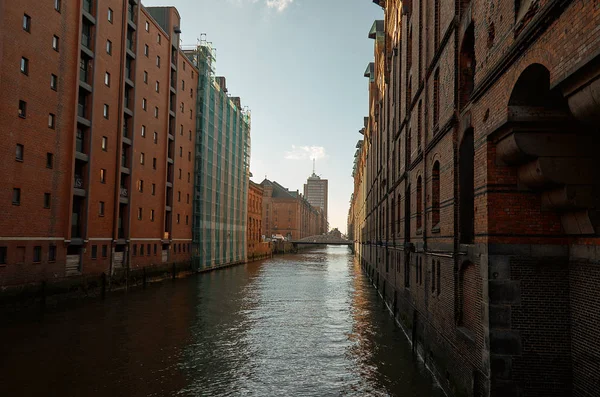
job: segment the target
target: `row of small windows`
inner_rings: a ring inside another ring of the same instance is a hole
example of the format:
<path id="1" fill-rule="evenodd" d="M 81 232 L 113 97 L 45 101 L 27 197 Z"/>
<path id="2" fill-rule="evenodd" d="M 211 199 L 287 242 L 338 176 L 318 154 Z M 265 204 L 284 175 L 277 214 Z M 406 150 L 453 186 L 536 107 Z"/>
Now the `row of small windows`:
<path id="1" fill-rule="evenodd" d="M 139 206 L 137 214 L 137 219 L 139 220 L 143 220 L 143 208 Z M 152 208 L 150 211 L 150 221 L 154 222 L 155 218 L 155 212 Z M 180 225 L 180 214 L 176 214 L 176 223 Z M 189 217 L 187 214 L 185 217 L 185 224 L 188 225 L 189 223 Z"/>
<path id="2" fill-rule="evenodd" d="M 140 244 L 139 256 L 147 255 L 150 256 L 153 248 L 153 254 L 157 256 L 158 250 L 157 244 L 147 244 Z M 16 264 L 24 264 L 26 259 L 26 247 L 22 246 L 16 246 Z M 42 246 L 34 246 L 33 248 L 32 263 L 42 263 L 43 251 Z M 57 250 L 56 245 L 48 245 L 47 262 L 56 262 Z M 175 253 L 180 252 L 191 252 L 191 243 L 183 244 L 173 244 L 173 250 Z M 0 265 L 6 265 L 8 261 L 8 247 L 4 246 L 0 246 Z M 100 252 L 101 258 L 105 259 L 108 258 L 108 245 L 105 244 L 100 246 Z M 98 245 L 91 245 L 91 259 L 98 259 Z M 138 256 L 138 245 L 133 243 L 132 250 L 132 256 Z"/>
<path id="3" fill-rule="evenodd" d="M 24 264 L 26 257 L 26 247 L 22 246 L 16 246 L 16 264 Z M 32 259 L 33 263 L 41 263 L 43 254 L 42 250 L 42 246 L 34 246 Z M 0 265 L 6 265 L 8 260 L 8 247 L 4 246 L 0 246 Z M 47 258 L 48 262 L 52 262 L 56 261 L 56 245 L 50 245 L 48 249 L 48 254 Z"/>
<path id="4" fill-rule="evenodd" d="M 21 189 L 19 188 L 13 188 L 12 200 L 12 204 L 18 207 L 21 203 Z M 43 196 L 43 208 L 48 209 L 51 207 L 51 193 L 44 193 Z"/>
<path id="5" fill-rule="evenodd" d="M 20 162 L 24 162 L 24 157 L 25 149 L 23 144 L 16 144 L 15 159 Z M 53 153 L 48 152 L 46 155 L 46 167 L 50 169 L 52 169 L 54 164 L 54 157 Z"/>
<path id="6" fill-rule="evenodd" d="M 148 243 L 146 244 L 139 244 L 139 254 L 138 251 L 138 244 L 132 244 L 132 256 L 150 256 L 152 251 L 151 250 L 153 247 L 153 254 L 156 255 L 158 254 L 157 244 L 152 244 Z M 186 251 L 191 253 L 191 243 L 184 244 L 178 243 L 180 244 L 173 244 L 173 249 L 174 253 L 181 252 L 185 253 Z"/>

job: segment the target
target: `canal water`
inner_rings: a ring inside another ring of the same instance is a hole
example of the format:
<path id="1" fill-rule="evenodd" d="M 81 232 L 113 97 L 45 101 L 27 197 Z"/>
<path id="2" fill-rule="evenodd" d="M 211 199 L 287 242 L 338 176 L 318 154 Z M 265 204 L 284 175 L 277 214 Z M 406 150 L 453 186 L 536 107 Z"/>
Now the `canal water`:
<path id="1" fill-rule="evenodd" d="M 47 309 L 43 312 L 2 315 L 0 326 L 0 396 L 407 396 L 442 396 L 441 392 L 420 363 L 413 360 L 410 347 L 402 331 L 394 323 L 377 294 L 346 247 L 327 247 L 293 255 L 278 256 L 267 260 L 150 286 L 146 289 L 112 294 L 106 300 L 82 301 Z"/>

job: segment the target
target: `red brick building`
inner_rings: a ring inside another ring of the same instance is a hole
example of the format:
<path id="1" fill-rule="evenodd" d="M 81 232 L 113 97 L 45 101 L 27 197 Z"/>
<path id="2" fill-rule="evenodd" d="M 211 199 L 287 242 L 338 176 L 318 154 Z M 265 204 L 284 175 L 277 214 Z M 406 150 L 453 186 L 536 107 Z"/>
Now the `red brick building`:
<path id="1" fill-rule="evenodd" d="M 105 273 L 111 275 L 120 270 L 187 261 L 190 257 L 196 98 L 197 72 L 179 49 L 180 16 L 174 7 L 143 7 L 138 0 L 25 1 L 0 4 L 0 83 L 5 93 L 0 101 L 0 130 L 5 138 L 0 148 L 0 160 L 4 181 L 0 187 L 0 286 L 6 286 Z"/>
<path id="2" fill-rule="evenodd" d="M 349 217 L 350 232 L 356 242 L 355 251 L 421 354 L 445 389 L 455 396 L 590 396 L 598 394 L 600 352 L 595 337 L 599 332 L 600 295 L 596 291 L 600 279 L 598 247 L 600 231 L 598 192 L 598 122 L 600 118 L 600 9 L 597 2 L 550 0 L 410 0 L 405 2 L 376 0 L 385 10 L 385 20 L 375 22 L 368 36 L 375 40 L 375 58 L 364 73 L 369 79 L 369 111 L 357 149 L 354 166 L 355 187 Z"/>
<path id="3" fill-rule="evenodd" d="M 300 239 L 309 236 L 320 235 L 326 224 L 326 220 L 322 210 L 312 207 L 304 197 L 297 191 L 291 191 L 276 182 L 266 179 L 260 184 L 263 188 L 262 213 L 262 217 L 263 233 L 268 237 L 275 235 L 281 235 L 292 240 Z"/>
<path id="4" fill-rule="evenodd" d="M 247 257 L 251 260 L 256 258 L 265 257 L 271 254 L 271 250 L 270 243 L 263 241 L 262 217 L 263 209 L 263 187 L 259 184 L 257 184 L 250 180 L 249 182 L 248 197 L 248 207 L 247 246 Z"/>

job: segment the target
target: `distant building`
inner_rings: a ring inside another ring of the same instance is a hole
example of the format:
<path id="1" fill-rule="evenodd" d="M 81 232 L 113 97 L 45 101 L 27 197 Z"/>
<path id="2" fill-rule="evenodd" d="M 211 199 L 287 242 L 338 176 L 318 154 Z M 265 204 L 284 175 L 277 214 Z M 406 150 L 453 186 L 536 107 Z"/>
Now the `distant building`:
<path id="1" fill-rule="evenodd" d="M 327 232 L 328 228 L 328 214 L 327 210 L 328 206 L 328 179 L 321 179 L 318 175 L 317 176 L 313 168 L 313 174 L 307 179 L 307 183 L 304 186 L 304 196 L 311 205 L 316 208 L 320 208 L 323 212 L 325 221 L 326 221 L 324 230 L 322 232 Z"/>
<path id="2" fill-rule="evenodd" d="M 204 39 L 198 47 L 184 52 L 199 70 L 197 102 L 198 115 L 196 125 L 196 138 L 195 187 L 194 218 L 193 233 L 194 261 L 201 269 L 245 262 L 247 244 L 246 240 L 247 206 L 250 148 L 250 114 L 242 108 L 240 98 L 228 96 L 225 77 L 214 77 L 215 51 Z"/>
<path id="3" fill-rule="evenodd" d="M 321 209 L 313 207 L 298 191 L 291 191 L 276 182 L 266 179 L 260 184 L 263 188 L 263 226 L 266 236 L 270 237 L 279 234 L 286 238 L 293 239 L 298 239 L 319 234 L 326 223 L 323 211 Z"/>
<path id="4" fill-rule="evenodd" d="M 263 187 L 255 182 L 249 181 L 248 194 L 248 213 L 247 236 L 247 254 L 248 260 L 250 260 L 267 256 L 271 254 L 270 244 L 263 241 L 262 217 L 263 209 Z"/>

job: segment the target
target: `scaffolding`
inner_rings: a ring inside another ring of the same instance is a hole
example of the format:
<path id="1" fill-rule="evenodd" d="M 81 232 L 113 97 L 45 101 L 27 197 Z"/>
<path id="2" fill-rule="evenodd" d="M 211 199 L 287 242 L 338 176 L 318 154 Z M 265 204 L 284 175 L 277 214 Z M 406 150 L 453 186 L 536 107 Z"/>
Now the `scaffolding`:
<path id="1" fill-rule="evenodd" d="M 194 191 L 193 240 L 193 260 L 198 269 L 217 267 L 246 261 L 247 196 L 250 154 L 250 111 L 246 108 L 241 109 L 239 98 L 231 99 L 225 89 L 218 83 L 216 75 L 216 50 L 204 33 L 193 48 L 184 48 L 184 53 L 199 71 L 197 98 L 196 141 L 196 153 Z"/>

